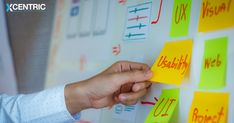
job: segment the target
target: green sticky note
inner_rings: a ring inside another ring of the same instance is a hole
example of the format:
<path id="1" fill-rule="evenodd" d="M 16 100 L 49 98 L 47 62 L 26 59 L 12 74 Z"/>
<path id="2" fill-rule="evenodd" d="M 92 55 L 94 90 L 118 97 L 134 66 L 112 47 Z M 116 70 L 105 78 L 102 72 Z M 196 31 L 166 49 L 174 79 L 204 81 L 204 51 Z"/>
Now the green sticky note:
<path id="1" fill-rule="evenodd" d="M 173 38 L 183 36 L 187 36 L 188 34 L 190 18 L 191 4 L 191 0 L 174 0 L 174 5 L 172 15 L 172 20 L 170 33 L 170 37 Z"/>
<path id="2" fill-rule="evenodd" d="M 220 38 L 219 38 L 208 40 L 205 43 L 205 47 L 202 65 L 200 77 L 199 89 L 214 89 L 221 88 L 225 86 L 226 71 L 227 53 L 228 37 L 222 37 Z"/>
<path id="3" fill-rule="evenodd" d="M 174 110 L 177 109 L 178 111 L 177 107 L 179 100 L 179 95 L 180 91 L 177 87 L 176 89 L 167 89 L 163 90 L 159 100 L 156 103 L 149 113 L 144 123 L 166 123 L 171 122 L 170 120 L 173 116 L 173 122 L 175 118 L 176 119 L 178 119 L 174 117 L 175 113 L 179 113 Z"/>

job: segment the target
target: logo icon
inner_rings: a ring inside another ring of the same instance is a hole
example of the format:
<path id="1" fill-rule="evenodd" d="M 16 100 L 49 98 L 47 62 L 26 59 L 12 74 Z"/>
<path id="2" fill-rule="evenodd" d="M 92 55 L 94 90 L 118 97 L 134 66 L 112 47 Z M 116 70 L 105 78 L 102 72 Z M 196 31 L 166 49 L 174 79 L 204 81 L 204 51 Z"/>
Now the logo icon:
<path id="1" fill-rule="evenodd" d="M 12 5 L 7 3 L 6 6 L 6 12 L 10 12 L 8 11 L 12 12 L 11 6 Z"/>

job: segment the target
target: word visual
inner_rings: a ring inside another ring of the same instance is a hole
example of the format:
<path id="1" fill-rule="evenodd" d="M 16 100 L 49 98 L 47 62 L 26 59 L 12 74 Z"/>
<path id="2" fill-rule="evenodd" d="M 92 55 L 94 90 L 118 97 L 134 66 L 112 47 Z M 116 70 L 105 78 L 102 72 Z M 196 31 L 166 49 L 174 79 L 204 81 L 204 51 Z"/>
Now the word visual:
<path id="1" fill-rule="evenodd" d="M 234 11 L 234 1 L 232 0 L 202 0 L 200 12 L 199 26 L 198 29 L 199 32 L 206 32 L 218 30 L 228 28 L 234 27 L 234 17 L 233 19 Z"/>
<path id="2" fill-rule="evenodd" d="M 140 4 L 133 6 L 128 7 L 127 12 L 127 17 L 125 29 L 123 37 L 124 40 L 136 40 L 145 39 L 147 37 L 148 31 L 148 26 L 150 21 L 150 17 L 151 7 L 152 2 L 148 2 L 146 3 Z"/>
<path id="3" fill-rule="evenodd" d="M 232 0 L 227 0 L 229 1 L 223 1 L 221 2 L 217 5 L 212 4 L 210 1 L 203 1 L 202 4 L 202 18 L 207 18 L 220 15 L 221 14 L 225 13 L 230 11 L 230 7 L 231 7 Z"/>

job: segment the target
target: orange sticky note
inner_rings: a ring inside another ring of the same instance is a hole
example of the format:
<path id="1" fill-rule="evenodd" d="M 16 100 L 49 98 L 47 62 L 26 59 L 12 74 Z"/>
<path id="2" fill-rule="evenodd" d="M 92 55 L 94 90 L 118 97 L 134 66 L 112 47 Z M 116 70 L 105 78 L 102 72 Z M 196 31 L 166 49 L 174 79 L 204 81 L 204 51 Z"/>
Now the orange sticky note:
<path id="1" fill-rule="evenodd" d="M 228 104 L 229 98 L 229 94 L 227 93 L 208 92 L 195 92 L 194 97 L 190 110 L 188 118 L 188 123 L 214 123 L 227 123 Z"/>
<path id="2" fill-rule="evenodd" d="M 199 26 L 199 32 L 206 32 L 213 31 L 230 27 L 234 27 L 234 0 L 202 0 L 200 13 Z"/>
<path id="3" fill-rule="evenodd" d="M 190 64 L 190 60 L 192 51 L 192 40 L 182 40 L 184 41 L 168 42 L 166 43 L 158 58 L 151 68 L 152 72 L 153 72 L 153 76 L 151 79 L 151 81 L 155 82 L 159 82 L 169 84 L 180 85 L 186 73 L 189 68 Z"/>

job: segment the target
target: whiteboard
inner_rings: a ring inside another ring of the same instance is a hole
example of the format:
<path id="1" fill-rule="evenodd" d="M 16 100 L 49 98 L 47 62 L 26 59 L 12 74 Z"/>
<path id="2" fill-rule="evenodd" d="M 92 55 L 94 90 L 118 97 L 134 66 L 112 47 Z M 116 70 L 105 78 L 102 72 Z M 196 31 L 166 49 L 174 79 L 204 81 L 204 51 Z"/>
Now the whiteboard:
<path id="1" fill-rule="evenodd" d="M 170 29 L 172 17 L 173 1 L 169 0 L 163 0 L 161 11 L 161 15 L 157 23 L 148 25 L 149 29 L 144 32 L 147 33 L 147 37 L 139 40 L 126 40 L 123 38 L 126 26 L 126 19 L 128 15 L 126 14 L 128 7 L 144 3 L 151 2 L 152 10 L 151 8 L 149 21 L 157 20 L 160 4 L 160 0 L 129 0 L 120 2 L 120 0 L 110 0 L 109 7 L 109 14 L 107 19 L 106 32 L 99 35 L 94 35 L 95 28 L 89 29 L 89 35 L 81 35 L 78 29 L 76 36 L 71 37 L 67 37 L 66 31 L 61 32 L 60 42 L 57 42 L 56 45 L 51 45 L 51 51 L 57 51 L 52 53 L 50 59 L 54 63 L 49 66 L 53 71 L 47 72 L 46 88 L 52 87 L 57 85 L 64 84 L 81 80 L 86 79 L 98 73 L 106 68 L 116 61 L 121 60 L 141 61 L 151 66 L 156 58 L 157 58 L 165 43 L 166 42 L 189 39 L 193 39 L 193 50 L 189 77 L 179 86 L 167 85 L 158 83 L 154 83 L 149 92 L 142 100 L 154 101 L 154 97 L 159 97 L 162 89 L 175 88 L 180 88 L 179 113 L 178 123 L 187 123 L 188 114 L 195 91 L 230 92 L 229 103 L 228 122 L 230 123 L 234 122 L 234 95 L 233 86 L 234 88 L 234 78 L 232 77 L 234 74 L 234 28 L 205 33 L 198 33 L 198 23 L 200 11 L 201 0 L 193 0 L 192 3 L 188 36 L 176 38 L 170 38 Z M 227 54 L 228 58 L 227 62 L 226 81 L 226 85 L 224 89 L 210 90 L 204 90 L 198 89 L 198 86 L 200 75 L 201 64 L 204 50 L 204 41 L 208 39 L 218 38 L 219 37 L 228 36 L 228 50 Z M 95 123 L 143 123 L 145 119 L 152 107 L 149 105 L 139 105 L 137 109 L 136 116 L 134 122 L 113 118 L 113 110 L 107 109 L 100 109 L 92 111 L 88 110 L 83 112 L 82 119 Z M 70 7 L 72 6 L 70 1 L 65 1 L 65 5 L 61 27 L 65 29 L 68 24 Z M 93 27 L 95 24 L 95 18 L 88 21 L 90 25 L 81 25 L 83 21 L 81 17 L 82 13 L 78 14 L 79 21 L 74 22 L 74 28 Z M 81 1 L 80 7 L 82 11 L 89 8 L 82 8 L 82 0 Z M 83 0 L 86 2 L 99 2 L 94 0 Z M 90 8 L 89 12 L 94 8 Z M 113 46 L 115 50 L 113 54 Z M 86 15 L 90 17 L 91 15 Z"/>

